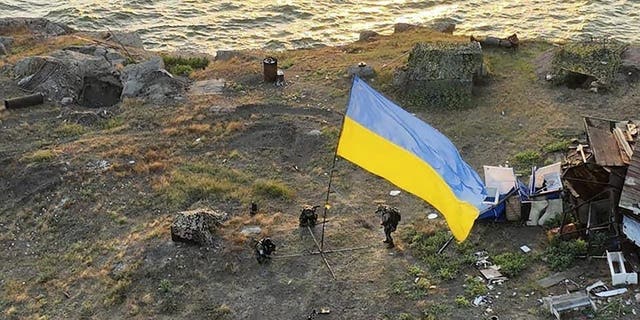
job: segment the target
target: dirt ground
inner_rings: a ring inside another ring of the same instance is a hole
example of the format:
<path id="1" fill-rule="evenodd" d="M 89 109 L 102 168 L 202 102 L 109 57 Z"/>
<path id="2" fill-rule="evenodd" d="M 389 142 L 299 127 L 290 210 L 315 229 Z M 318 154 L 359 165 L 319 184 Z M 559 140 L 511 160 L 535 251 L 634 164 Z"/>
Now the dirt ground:
<path id="1" fill-rule="evenodd" d="M 539 288 L 534 281 L 553 273 L 541 260 L 533 261 L 522 274 L 490 290 L 492 304 L 478 307 L 458 305 L 454 299 L 465 294 L 465 276 L 480 276 L 474 266 L 463 267 L 453 280 L 432 280 L 433 286 L 416 295 L 396 289 L 416 280 L 408 270 L 415 266 L 427 268 L 404 236 L 411 227 L 443 228 L 441 219 L 425 220 L 434 209 L 409 194 L 388 195 L 396 187 L 341 159 L 337 160 L 325 230 L 325 249 L 364 248 L 325 255 L 337 278 L 333 280 L 307 230 L 296 226 L 302 204 L 324 204 L 331 164 L 349 89 L 346 66 L 365 60 L 382 71 L 371 84 L 401 103 L 403 99 L 388 85 L 393 67 L 384 67 L 419 39 L 428 39 L 430 34 L 412 33 L 349 46 L 279 53 L 289 84 L 280 89 L 260 81 L 260 52 L 248 52 L 227 62 L 216 62 L 193 76 L 197 79 L 226 78 L 228 86 L 222 96 L 193 97 L 178 105 L 155 105 L 129 100 L 106 110 L 107 116 L 96 121 L 78 121 L 80 113 L 94 110 L 46 105 L 0 112 L 0 313 L 8 319 L 309 319 L 313 311 L 328 308 L 331 313 L 315 315 L 315 319 L 487 319 L 494 314 L 501 319 L 553 319 L 538 300 L 551 294 L 564 293 L 563 284 L 547 289 Z M 450 137 L 465 159 L 480 172 L 483 165 L 500 165 L 524 150 L 540 150 L 559 139 L 556 132 L 571 132 L 567 139 L 581 135 L 583 115 L 619 119 L 636 118 L 640 108 L 638 83 L 625 84 L 610 92 L 595 94 L 585 90 L 551 86 L 536 78 L 534 59 L 551 45 L 526 41 L 517 52 L 487 49 L 485 58 L 491 67 L 491 80 L 478 88 L 473 109 L 448 111 L 408 106 L 409 110 Z M 512 223 L 478 222 L 467 240 L 474 251 L 486 250 L 490 255 L 518 251 L 521 245 L 528 245 L 538 257 L 548 243 L 544 229 Z M 176 212 L 204 205 L 227 212 L 231 218 L 219 231 L 219 247 L 205 248 L 172 242 L 169 227 Z M 398 207 L 402 215 L 395 249 L 386 249 L 381 242 L 384 237 L 374 212 L 379 201 Z M 620 309 L 595 315 L 595 319 L 635 319 L 640 306 L 634 297 L 637 286 L 631 286 L 629 294 L 598 304 L 606 310 Z M 572 280 L 583 286 L 609 278 L 605 259 L 578 260 Z M 269 235 L 279 246 L 271 264 L 257 265 L 251 249 L 252 240 Z M 0 99 L 20 95 L 14 81 L 4 74 L 0 78 Z M 239 231 L 245 226 L 261 226 L 261 235 L 243 236 Z M 258 203 L 260 214 L 251 218 L 247 212 L 251 201 Z M 322 225 L 312 231 L 320 239 Z M 264 185 L 277 195 L 261 192 Z M 555 159 L 556 154 L 545 154 L 546 159 Z M 588 318 L 577 313 L 575 319 Z"/>

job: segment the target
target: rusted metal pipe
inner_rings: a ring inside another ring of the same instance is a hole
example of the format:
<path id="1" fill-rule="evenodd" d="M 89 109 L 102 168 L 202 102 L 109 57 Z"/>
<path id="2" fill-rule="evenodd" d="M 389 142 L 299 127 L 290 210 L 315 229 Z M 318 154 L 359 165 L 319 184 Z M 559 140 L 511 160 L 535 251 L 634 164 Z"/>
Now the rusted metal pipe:
<path id="1" fill-rule="evenodd" d="M 37 93 L 31 95 L 4 100 L 4 104 L 6 109 L 15 109 L 27 107 L 42 104 L 44 101 L 44 97 L 41 93 Z"/>

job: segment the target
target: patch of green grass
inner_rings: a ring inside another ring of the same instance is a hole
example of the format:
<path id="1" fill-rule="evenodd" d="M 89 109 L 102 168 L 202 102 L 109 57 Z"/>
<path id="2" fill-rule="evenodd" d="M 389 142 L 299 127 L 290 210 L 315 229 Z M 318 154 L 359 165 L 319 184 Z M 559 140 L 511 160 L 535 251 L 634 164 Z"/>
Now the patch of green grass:
<path id="1" fill-rule="evenodd" d="M 411 229 L 404 235 L 404 240 L 408 242 L 415 255 L 428 265 L 430 272 L 442 280 L 452 280 L 457 277 L 461 269 L 472 264 L 476 261 L 473 252 L 473 244 L 466 242 L 459 244 L 451 244 L 455 250 L 447 250 L 439 255 L 437 252 L 446 242 L 450 238 L 450 234 L 443 230 L 438 230 L 431 234 L 423 234 Z"/>
<path id="2" fill-rule="evenodd" d="M 60 126 L 53 131 L 60 136 L 65 137 L 78 136 L 83 134 L 87 132 L 87 129 L 83 126 L 79 124 L 73 123 L 65 123 Z"/>
<path id="3" fill-rule="evenodd" d="M 202 200 L 209 200 L 232 199 L 241 200 L 251 192 L 247 186 L 250 181 L 250 177 L 246 174 L 238 170 L 204 163 L 197 163 L 185 165 L 172 172 L 167 184 L 160 190 L 164 195 L 170 204 L 180 206 Z"/>
<path id="4" fill-rule="evenodd" d="M 159 284 L 158 290 L 163 293 L 167 293 L 171 291 L 173 286 L 171 282 L 167 279 L 162 279 Z"/>
<path id="5" fill-rule="evenodd" d="M 416 318 L 412 315 L 408 313 L 401 313 L 394 319 L 401 320 L 415 320 Z"/>
<path id="6" fill-rule="evenodd" d="M 465 297 L 461 295 L 459 295 L 455 298 L 455 302 L 458 307 L 467 308 L 471 306 L 471 302 Z"/>
<path id="7" fill-rule="evenodd" d="M 117 305 L 123 303 L 126 299 L 126 294 L 131 284 L 131 280 L 127 278 L 119 279 L 113 286 L 111 286 L 108 290 L 107 296 L 105 300 L 105 305 Z"/>
<path id="8" fill-rule="evenodd" d="M 518 275 L 527 268 L 530 262 L 529 257 L 521 253 L 515 253 L 507 252 L 493 257 L 493 262 L 497 265 L 501 266 L 500 272 L 506 276 L 511 278 Z"/>
<path id="9" fill-rule="evenodd" d="M 121 117 L 115 117 L 108 119 L 108 120 L 101 123 L 101 128 L 105 130 L 108 130 L 116 128 L 121 126 L 124 125 L 124 119 Z"/>
<path id="10" fill-rule="evenodd" d="M 423 316 L 424 314 L 423 320 L 435 320 L 450 319 L 452 311 L 452 306 L 446 304 L 440 303 L 433 303 L 423 310 Z"/>
<path id="11" fill-rule="evenodd" d="M 561 141 L 557 141 L 549 144 L 543 147 L 543 151 L 547 153 L 560 152 L 566 151 L 568 148 L 571 142 L 570 140 L 563 140 Z"/>
<path id="12" fill-rule="evenodd" d="M 273 180 L 257 180 L 253 185 L 253 194 L 259 196 L 267 198 L 285 200 L 290 200 L 294 197 L 295 193 L 290 187 L 279 181 Z"/>
<path id="13" fill-rule="evenodd" d="M 527 169 L 533 166 L 537 165 L 542 162 L 542 158 L 539 152 L 531 150 L 528 150 L 517 153 L 514 157 L 512 162 L 514 166 L 523 169 Z"/>
<path id="14" fill-rule="evenodd" d="M 41 149 L 43 150 L 38 150 L 36 151 L 31 154 L 23 156 L 21 160 L 32 163 L 38 163 L 47 162 L 55 158 L 57 154 L 53 151 L 48 149 Z"/>
<path id="15" fill-rule="evenodd" d="M 222 304 L 218 306 L 205 307 L 203 311 L 207 315 L 207 319 L 217 320 L 221 320 L 230 319 L 233 312 L 229 306 L 225 304 Z"/>
<path id="16" fill-rule="evenodd" d="M 564 241 L 558 238 L 554 238 L 545 250 L 543 257 L 545 257 L 547 263 L 552 270 L 557 271 L 562 271 L 572 266 L 578 256 L 584 256 L 587 252 L 587 243 L 583 240 L 580 239 Z"/>
<path id="17" fill-rule="evenodd" d="M 428 280 L 424 279 L 428 282 L 420 285 L 418 285 L 412 281 L 406 280 L 397 281 L 392 284 L 392 289 L 393 293 L 400 295 L 412 300 L 418 300 L 422 299 L 427 296 L 429 287 Z M 422 280 L 423 278 L 419 279 Z"/>
<path id="18" fill-rule="evenodd" d="M 466 297 L 473 298 L 480 296 L 486 295 L 488 293 L 488 289 L 483 280 L 477 277 L 468 276 L 465 278 L 464 291 Z"/>
<path id="19" fill-rule="evenodd" d="M 169 68 L 169 72 L 174 75 L 183 76 L 188 77 L 194 71 L 192 67 L 190 65 L 186 65 L 178 64 L 180 65 L 176 65 Z"/>

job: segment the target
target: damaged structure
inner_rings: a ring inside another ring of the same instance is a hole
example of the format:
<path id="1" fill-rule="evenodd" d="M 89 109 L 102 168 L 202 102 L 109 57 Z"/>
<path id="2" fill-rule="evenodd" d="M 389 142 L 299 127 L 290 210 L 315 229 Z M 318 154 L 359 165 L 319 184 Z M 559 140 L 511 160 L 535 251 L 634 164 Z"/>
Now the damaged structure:
<path id="1" fill-rule="evenodd" d="M 417 104 L 448 108 L 456 108 L 468 106 L 471 100 L 474 82 L 483 72 L 483 58 L 481 46 L 478 42 L 470 42 L 466 43 L 419 43 L 415 45 L 409 56 L 407 65 L 396 73 L 394 79 L 395 86 L 403 91 L 407 98 Z"/>
<path id="2" fill-rule="evenodd" d="M 557 85 L 564 85 L 572 89 L 582 88 L 597 92 L 608 89 L 621 83 L 637 81 L 640 77 L 639 70 L 640 64 L 639 49 L 613 40 L 587 41 L 569 43 L 559 48 L 552 49 L 544 53 L 537 59 L 538 69 L 538 76 Z"/>
<path id="3" fill-rule="evenodd" d="M 638 264 L 638 246 L 640 242 L 640 189 L 636 182 L 640 177 L 640 154 L 633 151 L 638 137 L 638 126 L 640 122 L 635 120 L 619 121 L 589 117 L 584 117 L 584 124 L 587 143 L 577 143 L 568 153 L 563 169 L 562 181 L 568 191 L 567 196 L 571 208 L 564 211 L 559 232 L 560 236 L 580 234 L 586 237 L 590 256 L 594 254 L 602 255 L 605 251 L 614 282 L 623 283 L 637 283 L 637 274 L 630 278 L 625 273 L 633 268 L 625 266 Z M 570 216 L 575 223 L 568 224 Z M 625 281 L 614 280 L 623 276 Z M 624 241 L 623 235 L 630 241 Z M 624 251 L 628 259 L 623 256 Z"/>

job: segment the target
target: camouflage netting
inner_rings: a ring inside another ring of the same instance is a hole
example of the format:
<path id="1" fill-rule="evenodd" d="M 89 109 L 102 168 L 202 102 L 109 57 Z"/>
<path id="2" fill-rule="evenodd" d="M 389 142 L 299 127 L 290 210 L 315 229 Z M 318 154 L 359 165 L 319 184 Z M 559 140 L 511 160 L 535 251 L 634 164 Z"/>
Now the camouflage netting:
<path id="1" fill-rule="evenodd" d="M 564 84 L 571 81 L 575 78 L 576 74 L 591 77 L 602 87 L 606 87 L 611 85 L 621 65 L 621 55 L 626 48 L 626 45 L 614 42 L 603 42 L 589 41 L 587 42 L 579 42 L 567 44 L 555 53 L 552 63 L 554 82 L 558 84 Z"/>
<path id="2" fill-rule="evenodd" d="M 410 54 L 408 62 L 403 71 L 397 73 L 395 81 L 396 85 L 403 90 L 406 98 L 414 104 L 422 106 L 427 105 L 448 108 L 458 108 L 468 106 L 471 100 L 474 76 L 482 70 L 483 59 L 480 45 L 476 41 L 467 43 L 420 43 L 415 46 Z"/>

